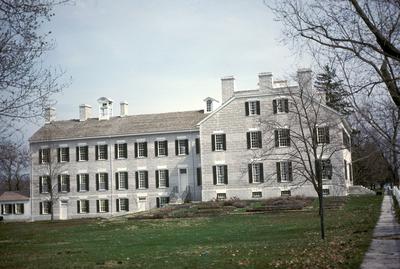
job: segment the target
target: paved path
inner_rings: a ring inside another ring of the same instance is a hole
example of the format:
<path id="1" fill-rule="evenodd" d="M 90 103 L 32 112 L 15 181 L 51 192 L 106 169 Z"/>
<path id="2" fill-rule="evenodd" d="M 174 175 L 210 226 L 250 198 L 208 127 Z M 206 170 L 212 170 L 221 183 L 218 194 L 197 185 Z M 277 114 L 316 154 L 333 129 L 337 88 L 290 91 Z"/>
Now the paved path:
<path id="1" fill-rule="evenodd" d="M 393 208 L 393 201 L 391 196 L 384 196 L 381 212 L 381 215 L 375 228 L 372 242 L 364 258 L 361 269 L 373 269 L 377 268 L 394 269 L 400 269 L 400 227 L 395 218 Z"/>

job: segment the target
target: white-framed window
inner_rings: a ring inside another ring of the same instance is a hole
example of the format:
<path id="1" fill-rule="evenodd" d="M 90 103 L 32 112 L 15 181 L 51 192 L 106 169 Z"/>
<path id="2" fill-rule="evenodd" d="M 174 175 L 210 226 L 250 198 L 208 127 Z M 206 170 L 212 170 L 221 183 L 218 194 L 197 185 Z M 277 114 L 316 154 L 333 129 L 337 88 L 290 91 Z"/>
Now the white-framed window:
<path id="1" fill-rule="evenodd" d="M 289 102 L 287 98 L 281 98 L 273 100 L 273 110 L 274 114 L 281 113 L 288 113 L 289 111 Z"/>
<path id="2" fill-rule="evenodd" d="M 323 188 L 322 193 L 323 191 L 323 195 L 330 195 L 330 190 L 327 188 Z"/>
<path id="3" fill-rule="evenodd" d="M 22 203 L 18 203 L 14 204 L 14 210 L 16 215 L 20 215 L 24 214 L 24 204 Z"/>
<path id="4" fill-rule="evenodd" d="M 116 211 L 129 211 L 129 200 L 126 198 L 121 198 L 116 200 L 118 200 L 118 210 Z"/>
<path id="5" fill-rule="evenodd" d="M 168 154 L 168 148 L 167 150 L 168 145 L 168 141 L 164 140 L 166 141 L 156 141 L 157 147 L 156 157 L 157 156 L 167 156 Z"/>
<path id="6" fill-rule="evenodd" d="M 68 162 L 70 161 L 69 148 L 67 147 L 60 147 L 59 150 L 59 162 Z"/>
<path id="7" fill-rule="evenodd" d="M 108 158 L 108 145 L 104 144 L 100 145 L 97 145 L 96 148 L 97 148 L 96 153 L 96 159 L 99 160 L 107 160 Z"/>
<path id="8" fill-rule="evenodd" d="M 247 133 L 247 145 L 248 149 L 257 149 L 262 148 L 262 135 L 261 131 L 252 131 Z"/>
<path id="9" fill-rule="evenodd" d="M 181 140 L 176 140 L 176 155 L 188 155 L 189 150 L 188 145 L 188 140 L 186 139 L 179 139 Z"/>
<path id="10" fill-rule="evenodd" d="M 43 149 L 39 149 L 39 164 L 46 164 L 50 162 L 50 148 L 41 148 Z"/>
<path id="11" fill-rule="evenodd" d="M 120 190 L 124 190 L 128 189 L 128 172 L 118 172 L 116 173 L 117 179 L 117 189 Z"/>
<path id="12" fill-rule="evenodd" d="M 212 100 L 207 100 L 206 105 L 206 111 L 208 112 L 212 112 L 213 108 L 212 110 Z"/>
<path id="13" fill-rule="evenodd" d="M 135 144 L 135 157 L 138 158 L 142 158 L 147 157 L 147 142 L 138 142 L 136 143 Z"/>
<path id="14" fill-rule="evenodd" d="M 332 179 L 332 165 L 330 159 L 325 159 L 321 160 L 321 175 L 323 180 L 328 180 Z"/>
<path id="15" fill-rule="evenodd" d="M 148 172 L 146 171 L 138 171 L 137 174 L 137 187 L 140 189 L 144 189 L 148 188 Z"/>
<path id="16" fill-rule="evenodd" d="M 40 183 L 39 181 L 40 187 L 40 193 L 49 193 L 50 189 L 50 180 L 49 176 L 40 176 L 39 179 Z"/>
<path id="17" fill-rule="evenodd" d="M 317 143 L 320 144 L 326 144 L 330 143 L 330 140 L 329 127 L 318 127 L 317 130 Z"/>
<path id="18" fill-rule="evenodd" d="M 290 146 L 290 129 L 282 128 L 281 129 L 275 130 L 275 146 L 278 147 L 286 147 Z"/>
<path id="19" fill-rule="evenodd" d="M 3 204 L 2 207 L 2 214 L 4 215 L 8 215 L 13 213 L 12 210 L 13 205 L 11 204 Z"/>
<path id="20" fill-rule="evenodd" d="M 281 196 L 283 197 L 287 197 L 291 196 L 291 191 L 289 190 L 285 190 L 281 191 Z"/>
<path id="21" fill-rule="evenodd" d="M 260 183 L 264 181 L 263 178 L 263 164 L 261 163 L 251 163 L 253 164 L 249 164 L 248 169 L 249 167 L 249 172 L 248 170 L 249 176 L 249 182 L 252 183 Z"/>
<path id="22" fill-rule="evenodd" d="M 88 161 L 89 157 L 88 156 L 88 146 L 79 146 L 75 149 L 77 149 L 77 161 Z"/>
<path id="23" fill-rule="evenodd" d="M 167 186 L 168 174 L 168 170 L 159 170 L 158 173 L 159 181 L 158 185 L 159 183 L 159 188 L 166 188 Z"/>
<path id="24" fill-rule="evenodd" d="M 226 197 L 226 193 L 217 193 L 217 200 L 220 201 L 226 200 L 227 196 Z"/>
<path id="25" fill-rule="evenodd" d="M 246 115 L 247 116 L 260 115 L 260 101 L 259 101 L 253 100 L 255 101 L 249 101 L 245 103 Z"/>
<path id="26" fill-rule="evenodd" d="M 213 167 L 214 171 L 214 184 L 218 185 L 223 184 L 227 184 L 227 166 L 225 165 L 217 165 Z"/>
<path id="27" fill-rule="evenodd" d="M 78 177 L 78 192 L 82 192 L 90 190 L 89 189 L 89 185 L 88 187 L 89 181 L 89 174 L 79 174 Z"/>
<path id="28" fill-rule="evenodd" d="M 217 134 L 213 135 L 215 146 L 215 150 L 218 151 L 222 151 L 226 149 L 226 134 Z"/>
<path id="29" fill-rule="evenodd" d="M 262 192 L 260 191 L 256 191 L 258 192 L 252 192 L 252 198 L 256 198 L 257 199 L 262 198 Z"/>
<path id="30" fill-rule="evenodd" d="M 292 162 L 288 161 L 281 161 L 283 162 L 278 162 L 276 163 L 277 169 L 277 178 L 278 182 L 289 182 L 293 181 Z"/>
<path id="31" fill-rule="evenodd" d="M 109 202 L 109 201 L 105 199 L 100 199 L 102 200 L 97 200 L 98 202 L 98 213 L 104 213 L 109 211 L 109 206 L 108 208 Z"/>
<path id="32" fill-rule="evenodd" d="M 165 205 L 169 204 L 170 198 L 166 196 L 165 197 L 161 197 L 157 198 L 157 207 L 161 208 L 167 206 Z"/>
<path id="33" fill-rule="evenodd" d="M 89 200 L 78 200 L 77 203 L 78 208 L 77 209 L 78 214 L 84 214 L 89 213 Z"/>
<path id="34" fill-rule="evenodd" d="M 115 145 L 116 153 L 116 159 L 126 159 L 127 157 L 127 143 L 119 143 L 121 144 L 117 144 Z"/>
<path id="35" fill-rule="evenodd" d="M 50 214 L 51 210 L 51 205 L 50 201 L 44 201 L 40 203 L 41 213 L 41 214 L 45 215 Z"/>
<path id="36" fill-rule="evenodd" d="M 61 176 L 60 174 L 59 180 L 59 184 L 60 184 L 59 188 L 60 192 L 68 192 L 69 190 L 69 175 L 62 174 Z"/>
<path id="37" fill-rule="evenodd" d="M 98 189 L 99 191 L 103 191 L 108 190 L 108 174 L 106 173 L 100 173 L 97 175 L 98 179 Z"/>

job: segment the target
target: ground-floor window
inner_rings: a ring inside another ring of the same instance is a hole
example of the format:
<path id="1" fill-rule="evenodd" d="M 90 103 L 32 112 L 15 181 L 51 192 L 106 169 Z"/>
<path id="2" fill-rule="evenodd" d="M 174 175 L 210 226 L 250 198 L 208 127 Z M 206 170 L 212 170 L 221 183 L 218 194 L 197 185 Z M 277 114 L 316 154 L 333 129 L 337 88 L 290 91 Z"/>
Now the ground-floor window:
<path id="1" fill-rule="evenodd" d="M 97 200 L 97 211 L 98 213 L 102 213 L 109 212 L 109 201 L 104 199 L 100 200 Z"/>
<path id="2" fill-rule="evenodd" d="M 226 193 L 217 193 L 217 199 L 218 201 L 225 200 L 226 200 Z"/>
<path id="3" fill-rule="evenodd" d="M 328 189 L 324 189 L 322 191 L 324 196 L 325 195 L 329 195 L 330 194 L 330 190 Z"/>
<path id="4" fill-rule="evenodd" d="M 40 203 L 40 211 L 42 215 L 50 214 L 51 212 L 51 202 L 49 201 L 44 201 Z"/>
<path id="5" fill-rule="evenodd" d="M 252 192 L 252 198 L 262 198 L 262 192 Z"/>
<path id="6" fill-rule="evenodd" d="M 291 191 L 289 190 L 284 190 L 286 191 L 281 191 L 281 196 L 283 197 L 287 197 L 291 196 Z"/>
<path id="7" fill-rule="evenodd" d="M 20 215 L 24 214 L 24 204 L 22 203 L 16 203 L 18 204 L 14 204 L 14 212 L 16 215 Z"/>
<path id="8" fill-rule="evenodd" d="M 157 207 L 160 208 L 165 207 L 168 203 L 169 205 L 170 198 L 168 197 L 158 197 L 157 199 L 156 197 Z"/>
<path id="9" fill-rule="evenodd" d="M 117 199 L 116 204 L 117 208 L 117 212 L 124 211 L 129 211 L 129 200 L 126 198 L 119 198 L 121 199 Z"/>
<path id="10" fill-rule="evenodd" d="M 12 214 L 12 204 L 3 204 L 1 208 L 1 211 L 2 215 L 7 215 Z"/>
<path id="11" fill-rule="evenodd" d="M 77 203 L 77 211 L 80 215 L 81 214 L 89 213 L 89 200 L 78 200 Z"/>

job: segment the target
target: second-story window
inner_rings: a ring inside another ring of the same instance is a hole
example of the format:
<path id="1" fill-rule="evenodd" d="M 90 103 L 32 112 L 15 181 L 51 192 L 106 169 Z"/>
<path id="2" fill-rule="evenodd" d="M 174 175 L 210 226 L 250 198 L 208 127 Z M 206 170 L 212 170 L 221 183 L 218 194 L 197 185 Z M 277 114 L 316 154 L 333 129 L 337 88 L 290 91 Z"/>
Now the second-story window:
<path id="1" fill-rule="evenodd" d="M 40 177 L 39 178 L 39 192 L 42 193 L 49 193 L 51 190 L 51 186 L 50 177 L 48 176 L 42 176 Z"/>
<path id="2" fill-rule="evenodd" d="M 274 130 L 275 136 L 275 147 L 286 147 L 290 146 L 290 129 L 281 128 L 283 129 Z"/>
<path id="3" fill-rule="evenodd" d="M 318 127 L 317 130 L 317 143 L 320 144 L 329 144 L 330 142 L 330 140 L 329 127 Z"/>
<path id="4" fill-rule="evenodd" d="M 89 156 L 88 151 L 88 146 L 78 146 L 76 149 L 77 161 L 88 161 L 89 159 L 88 154 Z"/>
<path id="5" fill-rule="evenodd" d="M 144 158 L 148 156 L 147 146 L 147 142 L 139 142 L 135 143 L 135 157 L 138 158 Z"/>
<path id="6" fill-rule="evenodd" d="M 165 169 L 163 170 L 157 170 L 156 173 L 156 187 L 159 188 L 164 188 L 169 187 L 169 171 Z"/>
<path id="7" fill-rule="evenodd" d="M 175 141 L 175 147 L 176 155 L 188 155 L 189 153 L 189 146 L 188 139 L 179 139 Z"/>
<path id="8" fill-rule="evenodd" d="M 261 163 L 252 163 L 254 164 L 249 164 L 248 167 L 249 183 L 260 183 L 264 182 L 263 164 Z"/>
<path id="9" fill-rule="evenodd" d="M 214 134 L 211 136 L 212 140 L 212 151 L 221 151 L 226 150 L 226 134 Z"/>
<path id="10" fill-rule="evenodd" d="M 80 192 L 88 191 L 89 189 L 89 174 L 78 174 L 77 177 L 77 191 Z"/>
<path id="11" fill-rule="evenodd" d="M 128 172 L 118 172 L 115 174 L 116 178 L 116 189 L 119 190 L 124 190 L 128 189 Z"/>
<path id="12" fill-rule="evenodd" d="M 148 187 L 148 171 L 138 171 L 135 173 L 136 181 L 136 188 L 139 189 L 147 189 Z"/>
<path id="13" fill-rule="evenodd" d="M 127 144 L 128 143 L 117 143 L 119 144 L 115 144 L 115 158 L 118 159 L 126 159 L 128 157 Z"/>
<path id="14" fill-rule="evenodd" d="M 277 99 L 273 100 L 273 112 L 274 114 L 281 113 L 288 113 L 289 111 L 289 103 L 287 98 L 279 98 L 281 99 Z"/>
<path id="15" fill-rule="evenodd" d="M 50 148 L 44 148 L 39 150 L 39 164 L 45 164 L 50 163 Z"/>
<path id="16" fill-rule="evenodd" d="M 250 149 L 255 149 L 262 148 L 262 135 L 261 131 L 255 131 L 251 132 L 247 132 L 247 148 Z"/>
<path id="17" fill-rule="evenodd" d="M 228 184 L 228 174 L 227 165 L 217 165 L 213 166 L 213 181 L 214 185 L 227 184 Z"/>
<path id="18" fill-rule="evenodd" d="M 106 173 L 100 173 L 96 174 L 96 189 L 99 191 L 103 191 L 108 190 L 108 174 Z"/>
<path id="19" fill-rule="evenodd" d="M 108 158 L 108 145 L 104 144 L 100 145 L 96 145 L 96 160 L 107 160 Z"/>
<path id="20" fill-rule="evenodd" d="M 248 101 L 250 102 L 245 102 L 245 106 L 246 116 L 259 115 L 260 115 L 260 101 Z"/>
<path id="21" fill-rule="evenodd" d="M 332 178 L 332 167 L 331 160 L 329 159 L 321 159 L 323 160 L 319 160 L 320 168 L 321 171 L 320 171 L 322 179 L 325 180 L 331 180 Z M 316 164 L 318 161 L 317 159 Z"/>
<path id="22" fill-rule="evenodd" d="M 58 148 L 58 162 L 69 162 L 70 160 L 69 152 L 69 148 L 67 147 L 62 147 Z"/>
<path id="23" fill-rule="evenodd" d="M 58 176 L 58 191 L 61 192 L 69 192 L 70 190 L 70 176 L 65 174 Z"/>
<path id="24" fill-rule="evenodd" d="M 155 156 L 158 157 L 164 156 L 168 156 L 168 141 L 164 140 L 165 141 L 155 141 L 154 146 L 155 144 Z"/>
<path id="25" fill-rule="evenodd" d="M 292 162 L 288 161 L 281 161 L 283 162 L 278 162 L 276 163 L 277 181 L 280 182 L 289 182 L 293 181 Z"/>

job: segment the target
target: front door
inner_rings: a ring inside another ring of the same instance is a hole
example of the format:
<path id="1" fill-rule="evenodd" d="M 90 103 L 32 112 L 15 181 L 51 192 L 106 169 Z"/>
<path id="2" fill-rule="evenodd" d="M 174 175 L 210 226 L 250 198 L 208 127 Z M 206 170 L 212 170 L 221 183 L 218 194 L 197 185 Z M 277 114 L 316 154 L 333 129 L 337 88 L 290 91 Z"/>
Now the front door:
<path id="1" fill-rule="evenodd" d="M 146 209 L 146 199 L 147 201 L 146 197 L 138 197 L 138 211 L 145 211 Z"/>
<path id="2" fill-rule="evenodd" d="M 60 220 L 67 220 L 68 218 L 68 201 L 60 201 Z"/>
<path id="3" fill-rule="evenodd" d="M 180 187 L 179 192 L 181 193 L 186 190 L 186 188 L 188 185 L 188 179 L 187 168 L 180 168 L 179 171 L 179 177 Z"/>

